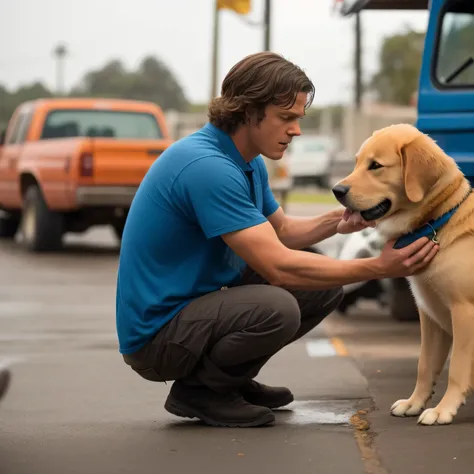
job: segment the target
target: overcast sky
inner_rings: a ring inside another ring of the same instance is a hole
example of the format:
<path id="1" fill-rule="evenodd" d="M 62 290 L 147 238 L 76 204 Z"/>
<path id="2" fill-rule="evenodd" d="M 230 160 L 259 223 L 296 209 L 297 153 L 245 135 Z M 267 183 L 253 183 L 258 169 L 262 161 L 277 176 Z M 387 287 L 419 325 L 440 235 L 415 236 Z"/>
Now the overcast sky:
<path id="1" fill-rule="evenodd" d="M 10 89 L 39 79 L 52 89 L 55 85 L 55 66 L 51 51 L 58 42 L 65 42 L 71 51 L 66 63 L 65 81 L 68 88 L 77 83 L 86 71 L 99 67 L 112 58 L 122 59 L 127 67 L 133 67 L 148 53 L 160 58 L 174 71 L 190 100 L 194 102 L 207 102 L 210 91 L 210 82 L 213 0 L 0 0 L 1 7 L 0 50 L 0 82 Z M 352 96 L 352 80 L 353 21 L 332 14 L 332 0 L 273 0 L 272 33 L 272 49 L 303 67 L 316 85 L 315 104 L 326 104 L 350 100 Z M 363 16 L 364 35 L 363 39 L 364 53 L 363 61 L 367 75 L 375 70 L 380 43 L 384 36 L 400 31 L 407 25 L 420 29 L 426 29 L 427 12 L 366 12 Z M 246 55 L 261 50 L 263 46 L 263 32 L 261 28 L 247 25 L 234 12 L 224 11 L 221 15 L 221 34 L 219 68 L 220 82 L 231 66 Z M 260 21 L 263 13 L 263 0 L 253 0 L 253 10 L 249 17 L 252 21 Z"/>

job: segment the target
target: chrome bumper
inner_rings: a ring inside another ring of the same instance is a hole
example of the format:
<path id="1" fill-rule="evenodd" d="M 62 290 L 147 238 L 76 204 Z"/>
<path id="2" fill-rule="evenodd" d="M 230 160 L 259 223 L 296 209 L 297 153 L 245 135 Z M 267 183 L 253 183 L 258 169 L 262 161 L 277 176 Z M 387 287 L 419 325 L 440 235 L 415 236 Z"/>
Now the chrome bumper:
<path id="1" fill-rule="evenodd" d="M 107 206 L 128 207 L 130 206 L 138 188 L 134 186 L 90 186 L 86 187 L 79 187 L 76 191 L 76 201 L 79 206 Z"/>

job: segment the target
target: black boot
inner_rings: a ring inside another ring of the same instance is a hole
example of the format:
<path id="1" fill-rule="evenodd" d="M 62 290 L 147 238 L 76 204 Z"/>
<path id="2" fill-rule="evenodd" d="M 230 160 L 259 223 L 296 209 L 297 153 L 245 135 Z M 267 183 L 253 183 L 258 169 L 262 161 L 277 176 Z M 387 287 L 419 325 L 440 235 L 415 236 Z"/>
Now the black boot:
<path id="1" fill-rule="evenodd" d="M 240 388 L 240 392 L 245 400 L 249 403 L 273 409 L 290 404 L 294 399 L 294 397 L 290 390 L 284 387 L 270 387 L 250 379 L 249 383 Z"/>
<path id="2" fill-rule="evenodd" d="M 237 427 L 251 427 L 264 425 L 274 421 L 275 417 L 271 410 L 265 407 L 253 405 L 245 401 L 239 392 L 233 392 L 222 394 L 215 392 L 204 386 L 199 387 L 186 385 L 179 381 L 175 381 L 173 384 L 164 406 L 167 411 L 177 416 L 191 418 L 198 418 L 210 425 L 214 426 Z"/>

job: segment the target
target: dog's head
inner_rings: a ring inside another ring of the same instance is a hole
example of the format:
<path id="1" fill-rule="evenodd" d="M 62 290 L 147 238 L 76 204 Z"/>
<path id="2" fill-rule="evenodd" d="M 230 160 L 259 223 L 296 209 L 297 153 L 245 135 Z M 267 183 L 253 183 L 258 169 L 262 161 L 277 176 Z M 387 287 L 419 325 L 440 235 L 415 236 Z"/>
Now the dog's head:
<path id="1" fill-rule="evenodd" d="M 352 173 L 333 187 L 333 193 L 342 205 L 354 211 L 359 211 L 365 220 L 380 220 L 401 211 L 407 211 L 415 209 L 429 193 L 442 176 L 453 166 L 453 162 L 432 139 L 411 125 L 399 124 L 387 127 L 377 131 L 363 143 L 356 157 L 356 164 Z"/>

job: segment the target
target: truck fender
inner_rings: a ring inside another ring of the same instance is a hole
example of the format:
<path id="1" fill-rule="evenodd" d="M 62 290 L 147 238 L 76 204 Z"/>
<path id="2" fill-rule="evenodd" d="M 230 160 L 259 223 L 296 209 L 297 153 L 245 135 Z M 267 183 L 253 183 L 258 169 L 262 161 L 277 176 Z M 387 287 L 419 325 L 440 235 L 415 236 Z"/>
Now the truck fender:
<path id="1" fill-rule="evenodd" d="M 27 189 L 31 186 L 37 186 L 42 194 L 45 201 L 49 208 L 50 204 L 48 202 L 47 197 L 43 191 L 41 186 L 41 182 L 33 171 L 23 171 L 20 175 L 20 194 L 23 202 Z"/>

